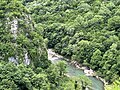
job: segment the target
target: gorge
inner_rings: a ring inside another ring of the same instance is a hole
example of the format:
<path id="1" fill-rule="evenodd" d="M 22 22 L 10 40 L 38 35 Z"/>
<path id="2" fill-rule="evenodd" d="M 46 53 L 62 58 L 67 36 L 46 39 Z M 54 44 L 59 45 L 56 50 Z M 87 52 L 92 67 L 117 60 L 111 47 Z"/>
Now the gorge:
<path id="1" fill-rule="evenodd" d="M 82 69 L 80 69 L 70 64 L 70 62 L 67 62 L 68 61 L 68 60 L 66 61 L 65 58 L 62 56 L 55 53 L 54 50 L 50 49 L 48 49 L 48 59 L 52 61 L 52 63 L 57 63 L 62 60 L 64 60 L 68 63 L 67 64 L 67 76 L 72 77 L 78 77 L 82 75 L 85 75 L 87 78 L 87 76 Z M 104 90 L 104 83 L 96 78 L 92 76 L 88 76 L 89 78 L 92 82 L 92 90 Z"/>

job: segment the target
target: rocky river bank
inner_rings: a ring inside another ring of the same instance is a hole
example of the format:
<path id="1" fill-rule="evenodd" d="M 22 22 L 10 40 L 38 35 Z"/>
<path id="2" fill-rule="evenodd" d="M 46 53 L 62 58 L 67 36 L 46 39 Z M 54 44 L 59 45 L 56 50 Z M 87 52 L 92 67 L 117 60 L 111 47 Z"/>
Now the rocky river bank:
<path id="1" fill-rule="evenodd" d="M 83 72 L 84 72 L 86 76 L 90 77 L 94 77 L 99 80 L 103 82 L 105 86 L 107 83 L 105 80 L 98 76 L 96 75 L 98 74 L 94 73 L 96 72 L 86 66 L 82 66 L 82 65 L 75 61 L 70 61 L 69 59 L 65 58 L 62 56 L 54 52 L 54 50 L 50 49 L 48 49 L 48 56 L 49 58 L 48 59 L 52 61 L 53 63 L 55 59 L 55 61 L 60 59 L 63 60 L 62 59 L 68 62 L 70 62 L 68 63 L 74 66 L 78 69 L 83 70 Z M 59 59 L 58 59 L 58 58 L 59 58 Z"/>

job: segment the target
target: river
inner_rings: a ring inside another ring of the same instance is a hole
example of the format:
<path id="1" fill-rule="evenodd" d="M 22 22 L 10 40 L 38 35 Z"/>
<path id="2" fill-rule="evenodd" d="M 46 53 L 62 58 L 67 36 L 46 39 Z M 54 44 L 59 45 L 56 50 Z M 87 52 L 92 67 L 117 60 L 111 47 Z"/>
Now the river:
<path id="1" fill-rule="evenodd" d="M 81 75 L 85 75 L 86 74 L 82 71 L 84 70 L 79 69 L 72 65 L 67 62 L 66 61 L 67 65 L 67 73 L 69 76 L 73 76 L 78 77 Z M 93 90 L 104 90 L 104 86 L 103 82 L 94 77 L 90 76 L 85 76 L 87 77 L 91 80 L 92 84 L 92 86 Z M 55 53 L 52 49 L 48 49 L 48 59 L 51 60 L 52 63 L 56 63 L 64 59 L 64 57 Z"/>

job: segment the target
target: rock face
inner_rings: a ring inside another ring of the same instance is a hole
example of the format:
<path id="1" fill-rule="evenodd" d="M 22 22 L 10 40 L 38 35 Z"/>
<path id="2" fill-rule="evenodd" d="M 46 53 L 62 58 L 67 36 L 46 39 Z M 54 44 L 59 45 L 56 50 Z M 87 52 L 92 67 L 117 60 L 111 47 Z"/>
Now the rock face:
<path id="1" fill-rule="evenodd" d="M 12 0 L 8 2 L 7 0 L 6 1 L 2 1 L 0 7 L 0 11 L 3 12 L 0 16 L 0 56 L 1 54 L 0 58 L 1 60 L 13 62 L 16 64 L 18 64 L 22 63 L 26 65 L 31 65 L 36 68 L 40 66 L 40 67 L 44 68 L 48 66 L 47 57 L 47 51 L 45 46 L 44 41 L 40 34 L 39 30 L 38 32 L 37 30 L 34 26 L 33 22 L 31 19 L 27 9 L 23 6 L 21 1 L 17 1 Z"/>
<path id="2" fill-rule="evenodd" d="M 18 38 L 17 37 L 18 25 L 18 21 L 19 20 L 15 19 L 11 22 L 11 29 L 10 30 L 13 35 L 14 39 Z"/>

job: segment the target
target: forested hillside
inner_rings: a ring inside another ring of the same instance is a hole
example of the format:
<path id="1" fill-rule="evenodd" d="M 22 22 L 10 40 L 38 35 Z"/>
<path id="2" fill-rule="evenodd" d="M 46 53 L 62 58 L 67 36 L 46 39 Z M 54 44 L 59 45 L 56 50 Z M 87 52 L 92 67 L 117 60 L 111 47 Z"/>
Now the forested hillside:
<path id="1" fill-rule="evenodd" d="M 67 76 L 66 71 L 66 63 L 60 62 L 56 64 L 52 64 L 48 57 L 47 48 L 52 48 L 58 53 L 65 57 L 70 59 L 72 61 L 76 61 L 83 66 L 86 66 L 94 70 L 98 76 L 106 80 L 110 85 L 106 86 L 106 90 L 119 90 L 120 86 L 120 0 L 0 0 L 0 90 L 85 90 L 87 87 L 90 90 L 92 90 L 92 85 L 88 78 L 83 76 L 79 77 L 73 77 Z"/>
<path id="2" fill-rule="evenodd" d="M 40 24 L 36 24 L 31 16 L 31 11 L 24 6 L 28 2 L 33 0 L 0 0 L 0 90 L 83 90 L 87 87 L 91 88 L 91 84 L 88 79 L 89 78 L 83 77 L 75 78 L 71 77 L 71 78 L 66 76 L 66 65 L 64 62 L 60 62 L 54 65 L 48 59 L 47 49 L 42 34 L 43 36 L 43 29 Z"/>
<path id="3" fill-rule="evenodd" d="M 54 48 L 54 50 L 58 53 L 62 55 L 78 62 L 81 64 L 89 67 L 96 71 L 99 76 L 103 78 L 108 82 L 110 83 L 114 81 L 120 77 L 120 1 L 118 0 L 36 0 L 32 2 L 26 3 L 25 4 L 29 9 L 32 16 L 37 26 L 43 30 L 42 34 L 45 39 L 46 42 L 48 42 L 48 48 Z"/>
<path id="4" fill-rule="evenodd" d="M 1 25 L 0 32 L 0 49 L 1 55 L 0 59 L 7 61 L 8 60 L 13 62 L 17 64 L 24 63 L 27 65 L 31 65 L 32 67 L 36 67 L 40 66 L 44 68 L 45 67 L 49 67 L 47 66 L 48 64 L 46 63 L 49 63 L 47 59 L 47 54 L 45 45 L 43 39 L 41 35 L 41 31 L 40 30 L 38 31 L 34 26 L 28 11 L 22 4 L 22 2 L 18 1 L 13 1 L 15 0 L 10 1 L 2 0 L 4 1 L 0 2 L 0 27 Z M 39 65 L 41 64 L 41 61 L 43 65 Z"/>

